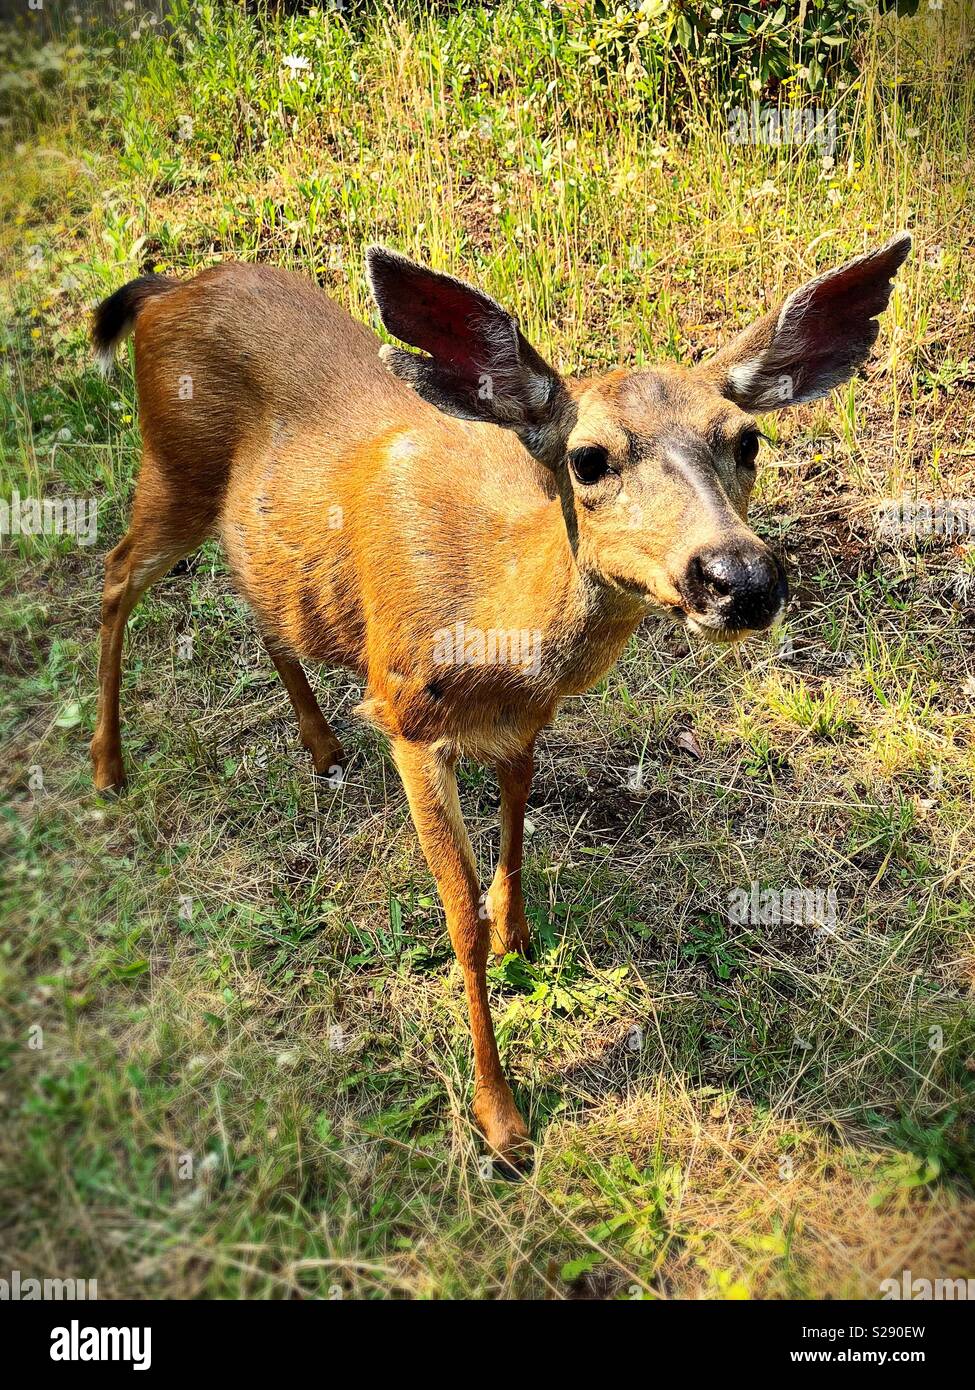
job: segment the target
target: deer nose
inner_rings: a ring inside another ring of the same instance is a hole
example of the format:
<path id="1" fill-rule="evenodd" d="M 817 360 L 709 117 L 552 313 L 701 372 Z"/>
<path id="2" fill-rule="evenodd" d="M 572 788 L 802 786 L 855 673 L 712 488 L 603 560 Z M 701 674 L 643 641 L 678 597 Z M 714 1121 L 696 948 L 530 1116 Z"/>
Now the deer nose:
<path id="1" fill-rule="evenodd" d="M 759 630 L 768 627 L 785 603 L 788 591 L 784 568 L 770 551 L 757 544 L 734 543 L 706 547 L 697 552 L 690 561 L 682 588 L 684 597 L 694 613 L 705 617 L 709 625 L 732 630 L 748 629 Z"/>

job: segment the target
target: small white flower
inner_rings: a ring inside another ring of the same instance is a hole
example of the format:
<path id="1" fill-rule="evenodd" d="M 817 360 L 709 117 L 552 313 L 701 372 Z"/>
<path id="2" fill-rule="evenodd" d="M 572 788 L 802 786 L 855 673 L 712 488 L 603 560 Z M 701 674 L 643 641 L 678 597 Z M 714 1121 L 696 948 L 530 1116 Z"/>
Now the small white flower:
<path id="1" fill-rule="evenodd" d="M 69 442 L 72 438 L 72 434 L 69 428 L 63 428 L 58 431 L 56 437 L 59 442 Z"/>
<path id="2" fill-rule="evenodd" d="M 715 7 L 710 10 L 710 16 L 712 20 L 716 22 L 722 18 L 723 10 L 719 7 Z"/>
<path id="3" fill-rule="evenodd" d="M 306 72 L 311 70 L 311 61 L 306 57 L 298 55 L 286 55 L 282 60 L 281 65 L 286 68 L 293 74 L 300 72 Z"/>

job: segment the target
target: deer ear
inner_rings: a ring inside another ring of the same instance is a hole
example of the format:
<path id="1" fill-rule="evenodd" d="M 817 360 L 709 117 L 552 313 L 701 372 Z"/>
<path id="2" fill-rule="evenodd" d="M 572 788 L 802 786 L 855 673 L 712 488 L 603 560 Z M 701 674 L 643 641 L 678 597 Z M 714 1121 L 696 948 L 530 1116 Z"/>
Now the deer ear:
<path id="1" fill-rule="evenodd" d="M 763 317 L 720 350 L 715 357 L 696 369 L 742 409 L 752 411 L 773 410 L 819 398 L 851 376 L 868 357 L 880 329 L 876 317 L 886 309 L 891 294 L 893 277 L 910 252 L 911 235 L 904 232 L 876 250 L 805 283 L 785 300 L 779 309 Z"/>
<path id="2" fill-rule="evenodd" d="M 418 355 L 386 344 L 379 354 L 389 370 L 429 402 L 448 415 L 495 424 L 516 431 L 531 454 L 553 467 L 564 450 L 567 392 L 559 376 L 523 337 L 514 318 L 487 295 L 455 278 L 429 270 L 385 247 L 371 246 L 366 253 L 368 281 L 383 323 L 391 335 L 422 350 Z"/>

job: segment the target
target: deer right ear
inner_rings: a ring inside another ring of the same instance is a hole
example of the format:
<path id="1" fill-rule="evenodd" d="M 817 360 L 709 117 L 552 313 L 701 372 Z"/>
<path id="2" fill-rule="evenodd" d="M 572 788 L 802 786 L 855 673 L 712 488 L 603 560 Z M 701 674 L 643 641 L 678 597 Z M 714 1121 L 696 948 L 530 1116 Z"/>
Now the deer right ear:
<path id="1" fill-rule="evenodd" d="M 876 317 L 886 309 L 891 294 L 893 277 L 910 252 L 911 234 L 903 233 L 877 249 L 813 279 L 794 291 L 778 309 L 757 321 L 695 370 L 743 409 L 751 411 L 774 410 L 819 398 L 846 380 L 865 362 L 880 330 Z"/>
<path id="2" fill-rule="evenodd" d="M 466 419 L 489 422 L 515 431 L 531 454 L 551 468 L 560 461 L 571 425 L 568 394 L 560 377 L 522 336 L 515 319 L 489 296 L 455 278 L 429 270 L 385 247 L 371 246 L 366 255 L 369 284 L 384 326 L 394 336 L 422 350 L 418 355 L 386 344 L 379 354 L 389 370 L 444 413 Z"/>

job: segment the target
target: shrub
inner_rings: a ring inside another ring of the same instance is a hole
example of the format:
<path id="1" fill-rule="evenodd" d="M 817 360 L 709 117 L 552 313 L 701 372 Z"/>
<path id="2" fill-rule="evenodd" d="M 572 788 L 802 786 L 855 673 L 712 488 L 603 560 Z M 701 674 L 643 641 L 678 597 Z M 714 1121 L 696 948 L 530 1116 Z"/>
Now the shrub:
<path id="1" fill-rule="evenodd" d="M 698 97 L 734 98 L 777 95 L 785 85 L 799 93 L 817 94 L 829 83 L 856 71 L 861 38 L 873 8 L 869 0 L 755 0 L 746 3 L 727 3 L 723 0 L 643 0 L 632 4 L 608 6 L 581 1 L 561 7 L 567 16 L 589 10 L 589 22 L 579 27 L 571 43 L 597 71 L 623 72 L 634 88 L 634 105 L 659 100 L 662 85 L 683 100 L 689 87 Z"/>

